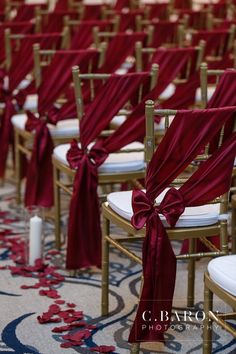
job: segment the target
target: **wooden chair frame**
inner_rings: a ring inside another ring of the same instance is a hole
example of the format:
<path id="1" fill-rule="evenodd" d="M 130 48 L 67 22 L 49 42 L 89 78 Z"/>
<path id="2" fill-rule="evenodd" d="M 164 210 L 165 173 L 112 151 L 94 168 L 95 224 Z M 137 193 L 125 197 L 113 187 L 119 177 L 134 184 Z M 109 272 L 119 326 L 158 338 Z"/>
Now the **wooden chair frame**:
<path id="1" fill-rule="evenodd" d="M 207 226 L 183 228 L 168 228 L 167 231 L 170 240 L 189 240 L 189 253 L 176 256 L 177 260 L 182 259 L 189 261 L 188 272 L 187 307 L 194 307 L 194 289 L 195 267 L 195 260 L 201 257 L 214 257 L 228 254 L 227 229 L 227 220 L 221 220 L 213 225 Z M 102 254 L 102 288 L 101 311 L 103 317 L 109 315 L 109 249 L 110 245 L 116 248 L 131 259 L 141 265 L 143 260 L 134 253 L 126 246 L 122 243 L 133 242 L 142 239 L 145 235 L 145 228 L 137 231 L 131 224 L 131 222 L 121 217 L 108 206 L 110 205 L 106 202 L 102 204 L 103 225 Z M 169 116 L 177 114 L 177 110 L 154 110 L 154 101 L 147 101 L 145 110 L 146 120 L 145 155 L 147 164 L 151 161 L 154 151 L 155 138 L 154 133 L 154 115 L 166 116 L 166 129 L 169 125 Z M 126 232 L 128 236 L 115 236 L 110 234 L 110 226 L 111 222 Z M 218 250 L 206 237 L 220 234 L 221 247 Z M 218 198 L 211 203 L 221 202 L 221 213 L 227 212 L 227 197 L 225 194 L 222 198 Z M 208 252 L 196 252 L 196 239 L 200 239 L 201 241 L 209 250 Z M 135 354 L 139 353 L 139 343 L 131 346 L 131 353 Z M 183 183 L 184 179 L 179 178 L 174 181 L 177 185 Z M 197 157 L 199 159 L 205 159 L 207 155 Z"/>
<path id="2" fill-rule="evenodd" d="M 53 157 L 54 179 L 54 199 L 55 221 L 55 227 L 56 247 L 60 249 L 61 243 L 61 227 L 60 223 L 61 215 L 61 207 L 60 190 L 62 190 L 71 196 L 72 196 L 72 191 L 73 183 L 67 183 L 62 178 L 62 174 L 65 174 L 73 181 L 76 171 L 59 161 Z M 107 80 L 112 74 L 79 74 L 79 68 L 77 67 L 72 68 L 75 91 L 77 112 L 78 120 L 82 119 L 84 113 L 83 108 L 83 100 L 81 86 L 82 80 L 89 80 L 91 83 L 95 80 Z M 134 185 L 141 185 L 136 181 L 144 177 L 144 170 L 138 170 L 140 171 L 112 173 L 99 173 L 99 184 L 103 185 L 108 184 L 130 182 Z M 156 85 L 158 72 L 158 65 L 154 64 L 151 71 L 151 81 L 150 85 L 152 89 Z M 123 149 L 118 152 L 140 152 L 140 149 L 130 150 Z M 102 136 L 110 135 L 113 131 L 103 131 Z M 128 114 L 127 110 L 121 110 L 118 114 Z M 93 88 L 93 84 L 91 84 L 90 88 Z"/>
<path id="3" fill-rule="evenodd" d="M 236 316 L 236 297 L 226 291 L 216 284 L 210 277 L 208 272 L 206 272 L 204 278 L 204 308 L 205 318 L 203 323 L 204 327 L 203 332 L 203 354 L 212 354 L 212 330 L 211 326 L 214 321 L 221 327 L 227 331 L 236 338 L 236 330 L 230 325 L 225 321 L 231 319 L 235 320 Z M 233 309 L 233 312 L 229 313 L 217 313 L 213 311 L 213 294 L 218 297 Z"/>

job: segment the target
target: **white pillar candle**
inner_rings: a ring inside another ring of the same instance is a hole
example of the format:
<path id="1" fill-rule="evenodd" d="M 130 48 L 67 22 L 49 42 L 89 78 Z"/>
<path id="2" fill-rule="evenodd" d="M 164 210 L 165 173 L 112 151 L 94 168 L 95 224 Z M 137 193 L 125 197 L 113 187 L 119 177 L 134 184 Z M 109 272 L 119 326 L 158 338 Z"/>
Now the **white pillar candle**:
<path id="1" fill-rule="evenodd" d="M 42 220 L 41 218 L 37 216 L 33 216 L 30 220 L 29 235 L 29 265 L 33 266 L 35 262 L 36 259 L 41 258 L 42 254 Z"/>

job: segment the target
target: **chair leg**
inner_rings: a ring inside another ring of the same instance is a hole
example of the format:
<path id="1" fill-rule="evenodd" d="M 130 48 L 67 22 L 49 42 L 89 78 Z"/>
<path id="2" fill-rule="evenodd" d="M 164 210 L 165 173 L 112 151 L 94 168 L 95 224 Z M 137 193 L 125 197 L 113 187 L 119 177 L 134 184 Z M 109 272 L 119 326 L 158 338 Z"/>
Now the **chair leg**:
<path id="1" fill-rule="evenodd" d="M 228 237 L 227 223 L 228 224 L 226 220 L 222 220 L 221 222 L 220 233 L 221 251 L 223 251 L 226 256 L 229 252 Z"/>
<path id="2" fill-rule="evenodd" d="M 213 296 L 212 292 L 208 289 L 206 285 L 205 284 L 204 293 L 204 309 L 205 317 L 203 325 L 204 325 L 203 332 L 203 354 L 211 354 L 212 350 L 212 321 L 210 317 L 209 316 L 209 312 L 212 311 L 212 304 Z"/>
<path id="3" fill-rule="evenodd" d="M 54 195 L 54 203 L 55 223 L 55 245 L 57 249 L 60 249 L 61 245 L 61 225 L 60 221 L 61 211 L 60 192 L 60 188 L 57 183 L 60 179 L 60 172 L 55 165 L 53 168 L 53 175 Z"/>
<path id="4" fill-rule="evenodd" d="M 21 202 L 21 153 L 19 149 L 20 138 L 18 134 L 16 132 L 15 135 L 15 167 L 16 185 L 16 203 L 18 206 Z"/>
<path id="5" fill-rule="evenodd" d="M 194 299 L 195 281 L 195 260 L 194 258 L 190 258 L 188 264 L 188 283 L 187 302 L 187 306 L 189 307 L 193 307 L 194 305 Z M 196 245 L 196 240 L 194 239 L 189 239 L 189 254 L 194 253 L 195 253 Z"/>
<path id="6" fill-rule="evenodd" d="M 236 195 L 233 195 L 232 198 L 232 211 L 231 228 L 232 245 L 232 254 L 236 254 L 236 229 L 235 231 L 236 223 Z"/>
<path id="7" fill-rule="evenodd" d="M 102 234 L 103 232 L 102 239 L 102 293 L 101 310 L 102 316 L 107 316 L 109 312 L 109 243 L 106 239 L 106 236 L 109 235 L 110 231 L 110 223 L 108 219 L 106 219 L 103 215 L 103 227 Z"/>
<path id="8" fill-rule="evenodd" d="M 132 343 L 130 350 L 130 354 L 139 354 L 140 348 L 140 343 L 134 343 L 133 345 Z"/>

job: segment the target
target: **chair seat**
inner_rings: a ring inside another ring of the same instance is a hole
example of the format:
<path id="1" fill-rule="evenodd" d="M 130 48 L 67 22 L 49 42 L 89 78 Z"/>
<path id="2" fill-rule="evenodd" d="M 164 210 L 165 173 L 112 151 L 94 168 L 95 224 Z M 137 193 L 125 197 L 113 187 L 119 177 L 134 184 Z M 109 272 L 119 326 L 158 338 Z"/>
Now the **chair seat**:
<path id="1" fill-rule="evenodd" d="M 114 116 L 114 117 L 111 121 L 110 125 L 111 129 L 115 129 L 121 126 L 125 121 L 127 117 L 128 116 L 122 115 L 117 115 L 119 116 Z M 163 118 L 161 118 L 160 123 L 155 123 L 154 125 L 155 131 L 164 131 L 165 129 L 165 119 Z M 174 116 L 169 116 L 170 124 L 171 124 L 172 120 L 173 122 Z"/>
<path id="2" fill-rule="evenodd" d="M 53 137 L 75 136 L 79 134 L 79 130 L 78 119 L 65 119 L 67 120 L 62 120 L 57 123 L 56 125 L 48 124 L 48 127 L 50 132 Z M 12 117 L 12 122 L 13 126 L 18 128 L 22 130 L 25 130 L 25 126 L 27 119 L 27 115 L 25 114 L 17 114 Z"/>
<path id="3" fill-rule="evenodd" d="M 144 152 L 126 152 L 124 153 L 114 153 L 110 154 L 106 160 L 99 168 L 99 173 L 109 173 L 130 172 L 142 170 L 145 168 L 144 156 Z M 70 144 L 62 144 L 55 147 L 53 155 L 58 161 L 68 166 L 68 162 L 66 158 L 66 155 L 70 147 Z M 143 144 L 137 142 L 127 145 L 122 149 L 140 149 L 145 148 Z"/>
<path id="4" fill-rule="evenodd" d="M 173 83 L 170 83 L 162 93 L 159 97 L 160 100 L 166 100 L 168 99 L 175 93 L 176 87 Z"/>
<path id="5" fill-rule="evenodd" d="M 29 94 L 31 95 L 27 95 L 23 108 L 25 109 L 23 110 L 27 110 L 36 111 L 38 106 L 38 95 L 36 94 Z"/>
<path id="6" fill-rule="evenodd" d="M 188 227 L 205 226 L 212 225 L 218 222 L 220 217 L 219 212 L 220 204 L 211 204 L 195 207 L 187 207 L 184 212 L 180 217 L 175 227 Z M 107 196 L 107 200 L 110 207 L 113 210 L 119 215 L 125 219 L 130 221 L 133 214 L 132 206 L 131 201 L 132 195 L 132 191 L 125 191 L 123 192 L 116 192 L 112 193 Z M 165 189 L 158 197 L 156 200 L 157 203 L 160 203 L 168 189 Z M 166 221 L 164 215 L 159 215 L 165 227 L 170 227 Z"/>
<path id="7" fill-rule="evenodd" d="M 229 256 L 218 257 L 210 261 L 208 265 L 208 271 L 211 279 L 219 286 L 224 290 L 235 296 L 236 296 L 236 271 L 235 273 L 236 265 L 236 255 L 227 255 Z"/>
<path id="8" fill-rule="evenodd" d="M 208 101 L 210 100 L 213 95 L 214 91 L 215 93 L 216 86 L 209 86 L 207 90 L 207 95 Z M 202 101 L 201 94 L 201 88 L 197 88 L 195 96 L 195 102 L 197 102 L 198 103 Z"/>

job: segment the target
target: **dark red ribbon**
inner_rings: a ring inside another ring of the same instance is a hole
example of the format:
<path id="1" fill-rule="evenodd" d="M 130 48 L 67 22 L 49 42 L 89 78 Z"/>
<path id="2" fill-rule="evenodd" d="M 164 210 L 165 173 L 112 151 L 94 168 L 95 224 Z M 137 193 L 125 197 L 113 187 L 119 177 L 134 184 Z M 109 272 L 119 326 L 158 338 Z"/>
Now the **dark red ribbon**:
<path id="1" fill-rule="evenodd" d="M 26 111 L 28 118 L 25 127 L 26 130 L 31 132 L 35 131 L 34 141 L 32 153 L 27 172 L 26 186 L 25 199 L 25 205 L 28 206 L 32 205 L 36 205 L 44 207 L 51 207 L 53 204 L 53 187 L 52 174 L 53 172 L 51 158 L 54 148 L 52 139 L 49 130 L 47 126 L 47 121 L 40 118 L 35 117 L 33 113 Z"/>
<path id="2" fill-rule="evenodd" d="M 143 251 L 143 266 L 144 284 L 136 318 L 129 337 L 129 342 L 148 341 L 164 341 L 164 332 L 168 329 L 170 322 L 173 296 L 175 284 L 176 266 L 176 258 L 172 249 L 170 241 L 160 218 L 158 214 L 163 214 L 171 227 L 174 227 L 180 216 L 184 212 L 185 206 L 183 196 L 177 189 L 171 188 L 166 194 L 160 205 L 155 205 L 153 201 L 142 191 L 134 189 L 132 197 L 133 216 L 131 222 L 136 229 L 141 229 L 146 223 L 146 236 L 144 240 Z"/>
<path id="3" fill-rule="evenodd" d="M 132 217 L 131 223 L 136 229 L 140 229 L 144 226 L 146 222 L 152 215 L 157 213 L 164 215 L 168 223 L 172 227 L 174 227 L 180 216 L 184 211 L 185 207 L 184 206 L 184 202 L 183 197 L 179 191 L 174 188 L 170 188 L 167 192 L 164 198 L 158 207 L 153 204 L 153 203 L 143 191 L 139 190 L 134 190 L 132 197 L 132 205 L 134 213 Z"/>
<path id="4" fill-rule="evenodd" d="M 73 187 L 73 193 L 70 205 L 70 221 L 68 225 L 68 239 L 66 263 L 67 269 L 72 269 L 81 268 L 93 265 L 100 267 L 101 265 L 101 240 L 100 217 L 100 208 L 97 195 L 98 173 L 97 171 L 99 166 L 104 162 L 108 155 L 108 152 L 97 144 L 95 145 L 97 146 L 90 149 L 81 149 L 75 140 L 71 142 L 71 147 L 67 154 L 67 159 L 71 168 L 77 169 Z M 93 219 L 91 220 L 87 210 L 93 210 Z M 76 237 L 71 237 L 71 235 L 76 235 Z"/>

